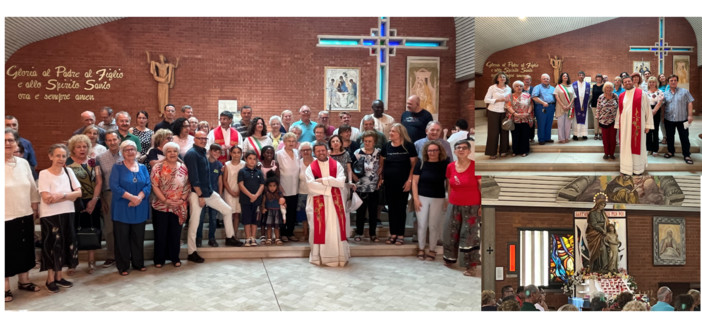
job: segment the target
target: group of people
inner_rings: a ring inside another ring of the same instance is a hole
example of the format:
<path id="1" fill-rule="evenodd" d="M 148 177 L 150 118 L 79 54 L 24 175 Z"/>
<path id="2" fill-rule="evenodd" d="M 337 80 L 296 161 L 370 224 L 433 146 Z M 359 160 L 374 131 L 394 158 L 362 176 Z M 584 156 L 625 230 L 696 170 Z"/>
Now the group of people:
<path id="1" fill-rule="evenodd" d="M 700 311 L 700 290 L 690 289 L 686 294 L 680 294 L 673 299 L 673 292 L 666 285 L 657 290 L 657 302 L 652 306 L 644 302 L 635 299 L 631 292 L 622 292 L 610 301 L 604 293 L 596 292 L 590 298 L 589 311 Z M 481 296 L 481 311 L 549 311 L 544 290 L 534 285 L 520 286 L 516 290 L 509 284 L 501 288 L 502 296 L 499 300 L 493 290 L 483 290 Z M 563 304 L 556 311 L 578 311 L 581 309 L 572 304 Z"/>
<path id="2" fill-rule="evenodd" d="M 541 84 L 532 86 L 532 79 L 528 74 L 523 81 L 517 80 L 510 85 L 510 79 L 503 71 L 496 75 L 484 98 L 487 108 L 488 127 L 485 154 L 492 159 L 506 156 L 510 151 L 509 129 L 503 128 L 503 121 L 509 118 L 513 123 L 511 148 L 512 155 L 528 156 L 531 144 L 537 141 L 540 146 L 552 142 L 551 130 L 554 118 L 558 121 L 558 143 L 567 143 L 571 141 L 588 140 L 588 123 L 594 126 L 594 140 L 603 140 L 604 160 L 616 160 L 614 153 L 616 145 L 620 144 L 620 172 L 628 175 L 644 173 L 647 162 L 647 155 L 657 156 L 659 149 L 659 129 L 664 137 L 660 142 L 667 145 L 666 159 L 675 156 L 675 135 L 677 131 L 681 143 L 684 161 L 688 164 L 693 164 L 690 152 L 689 127 L 693 120 L 692 104 L 694 99 L 688 90 L 678 86 L 678 76 L 674 74 L 667 77 L 663 74 L 653 77 L 648 70 L 643 75 L 637 72 L 630 74 L 623 72 L 611 82 L 605 80 L 606 75 L 596 74 L 595 83 L 585 82 L 585 72 L 579 71 L 577 80 L 572 81 L 568 73 L 562 72 L 554 88 L 548 74 L 541 74 Z M 663 129 L 659 128 L 663 117 Z"/>
<path id="3" fill-rule="evenodd" d="M 465 120 L 458 120 L 454 132 L 448 140 L 441 138 L 441 124 L 419 105 L 418 96 L 410 96 L 400 124 L 384 112 L 384 103 L 378 99 L 372 103 L 373 114 L 364 115 L 359 129 L 350 126 L 351 114 L 343 112 L 340 116 L 342 125 L 337 128 L 329 125 L 329 112 L 319 111 L 318 122 L 311 121 L 311 109 L 305 105 L 299 109 L 300 120 L 292 123 L 292 112 L 287 110 L 266 120 L 253 116 L 251 106 L 241 108 L 241 121 L 234 123 L 231 111 L 220 112 L 218 127 L 194 118 L 192 106 L 181 107 L 182 117 L 176 118 L 176 107 L 170 103 L 164 107 L 164 119 L 151 130 L 147 111 L 137 111 L 134 126 L 130 114 L 124 111 L 114 113 L 108 106 L 100 110 L 101 120 L 96 124 L 94 112 L 86 111 L 81 114 L 82 125 L 66 143 L 51 144 L 47 152 L 52 165 L 35 176 L 36 160 L 32 164 L 20 155 L 35 155 L 30 142 L 19 137 L 18 118 L 6 116 L 5 150 L 6 154 L 6 194 L 17 199 L 6 200 L 6 302 L 13 299 L 8 277 L 19 275 L 19 290 L 39 291 L 40 287 L 29 282 L 27 273 L 34 265 L 34 219 L 41 223 L 41 271 L 47 271 L 46 287 L 51 293 L 73 284 L 63 277 L 76 271 L 79 249 L 88 253 L 87 271 L 92 274 L 96 270 L 95 251 L 102 246 L 78 244 L 77 228 L 94 228 L 107 242 L 107 258 L 101 267 L 116 265 L 119 274 L 126 277 L 132 270 L 145 271 L 144 256 L 145 225 L 150 218 L 154 229 L 154 267 L 161 268 L 168 261 L 180 268 L 180 238 L 183 225 L 187 223 L 188 261 L 200 263 L 205 261 L 196 251 L 202 244 L 202 224 L 209 213 L 209 246 L 218 247 L 214 234 L 217 214 L 221 214 L 227 246 L 279 245 L 289 241 L 300 241 L 293 232 L 297 223 L 303 223 L 302 241 L 309 240 L 311 245 L 310 262 L 318 265 L 344 266 L 350 257 L 348 241 L 362 242 L 367 218 L 370 242 L 381 242 L 375 230 L 379 213 L 387 204 L 390 232 L 384 243 L 398 245 L 404 244 L 407 207 L 416 209 L 418 223 L 419 259 L 434 260 L 439 239 L 444 243 L 444 262 L 448 267 L 459 260 L 467 266 L 466 275 L 479 275 L 480 180 L 471 157 L 472 140 Z M 349 214 L 354 195 L 362 201 L 357 213 L 355 230 L 351 229 Z M 240 225 L 244 226 L 244 237 L 236 234 Z M 18 144 L 24 144 L 24 153 L 17 154 Z"/>

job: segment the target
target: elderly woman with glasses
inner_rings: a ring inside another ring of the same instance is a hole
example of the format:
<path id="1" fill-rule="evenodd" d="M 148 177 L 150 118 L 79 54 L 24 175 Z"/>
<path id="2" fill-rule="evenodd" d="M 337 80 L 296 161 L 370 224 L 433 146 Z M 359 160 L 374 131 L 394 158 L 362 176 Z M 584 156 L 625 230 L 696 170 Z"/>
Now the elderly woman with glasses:
<path id="1" fill-rule="evenodd" d="M 443 236 L 445 265 L 450 266 L 457 261 L 460 254 L 464 263 L 458 264 L 466 267 L 465 276 L 480 276 L 480 240 L 479 236 L 481 217 L 480 218 L 481 195 L 480 191 L 481 177 L 475 175 L 475 162 L 467 158 L 471 151 L 469 140 L 459 140 L 454 147 L 457 160 L 449 164 L 446 170 L 446 175 L 449 185 L 449 203 L 453 205 L 449 213 L 449 222 Z"/>
<path id="2" fill-rule="evenodd" d="M 530 129 L 533 125 L 533 109 L 529 93 L 523 91 L 524 83 L 518 80 L 513 83 L 513 92 L 506 105 L 506 111 L 511 115 L 515 125 L 515 129 L 511 131 L 512 137 L 512 146 L 513 152 L 512 156 L 520 155 L 524 157 L 529 154 L 529 135 Z"/>
<path id="3" fill-rule="evenodd" d="M 120 275 L 125 276 L 129 274 L 130 262 L 133 268 L 145 272 L 144 259 L 144 246 L 145 224 L 149 216 L 149 207 L 148 198 L 151 192 L 151 185 L 150 176 L 146 166 L 138 163 L 136 159 L 138 155 L 136 144 L 130 140 L 126 140 L 121 143 L 120 148 L 124 161 L 115 164 L 111 173 L 109 182 L 112 193 L 112 217 L 114 228 L 115 252 L 116 265 Z"/>

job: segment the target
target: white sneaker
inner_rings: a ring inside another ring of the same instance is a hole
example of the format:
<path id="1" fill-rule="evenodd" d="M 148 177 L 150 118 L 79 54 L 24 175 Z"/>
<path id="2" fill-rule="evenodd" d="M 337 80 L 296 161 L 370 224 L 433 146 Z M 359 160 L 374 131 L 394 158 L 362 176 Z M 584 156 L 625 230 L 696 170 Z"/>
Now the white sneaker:
<path id="1" fill-rule="evenodd" d="M 250 247 L 251 245 L 250 241 L 251 239 L 252 238 L 247 238 L 245 243 L 244 246 L 246 247 Z"/>

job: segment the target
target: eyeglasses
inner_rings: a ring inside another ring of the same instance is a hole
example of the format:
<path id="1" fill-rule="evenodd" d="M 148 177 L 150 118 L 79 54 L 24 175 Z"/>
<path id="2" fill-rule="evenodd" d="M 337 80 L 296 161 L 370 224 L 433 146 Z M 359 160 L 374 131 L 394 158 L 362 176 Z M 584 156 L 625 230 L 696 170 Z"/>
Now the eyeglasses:
<path id="1" fill-rule="evenodd" d="M 134 152 L 137 150 L 133 148 L 126 148 L 121 151 L 126 152 Z"/>
<path id="2" fill-rule="evenodd" d="M 195 137 L 195 139 L 202 141 L 207 141 L 207 137 Z"/>
<path id="3" fill-rule="evenodd" d="M 16 142 L 16 140 L 14 139 L 5 139 L 5 142 L 8 143 L 12 144 Z"/>
<path id="4" fill-rule="evenodd" d="M 300 152 L 311 152 L 311 149 L 301 149 Z"/>
<path id="5" fill-rule="evenodd" d="M 455 150 L 468 150 L 468 147 L 462 146 L 458 146 L 460 147 L 456 147 Z"/>

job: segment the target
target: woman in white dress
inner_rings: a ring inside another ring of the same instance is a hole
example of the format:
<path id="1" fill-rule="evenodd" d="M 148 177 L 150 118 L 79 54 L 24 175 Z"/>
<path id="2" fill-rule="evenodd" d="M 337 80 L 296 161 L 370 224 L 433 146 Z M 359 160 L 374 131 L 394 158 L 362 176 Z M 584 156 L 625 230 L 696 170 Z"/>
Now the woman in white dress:
<path id="1" fill-rule="evenodd" d="M 241 208 L 239 201 L 239 197 L 240 193 L 238 183 L 238 173 L 245 165 L 245 161 L 242 160 L 242 149 L 238 146 L 230 147 L 230 156 L 231 160 L 227 161 L 222 171 L 224 189 L 223 198 L 227 204 L 232 208 L 233 216 L 234 237 L 235 237 L 239 227 Z"/>

